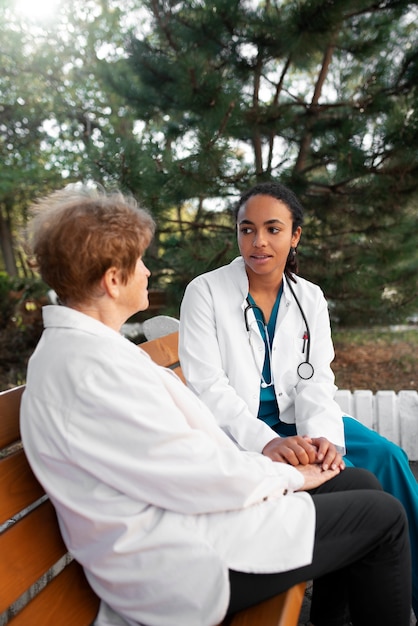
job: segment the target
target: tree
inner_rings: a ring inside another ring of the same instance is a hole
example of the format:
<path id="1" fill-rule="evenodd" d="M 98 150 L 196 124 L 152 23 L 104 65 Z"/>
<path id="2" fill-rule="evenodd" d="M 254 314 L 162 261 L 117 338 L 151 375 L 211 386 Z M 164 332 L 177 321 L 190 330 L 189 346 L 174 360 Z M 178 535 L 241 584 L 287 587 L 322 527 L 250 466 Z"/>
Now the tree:
<path id="1" fill-rule="evenodd" d="M 22 224 L 22 211 L 27 200 L 34 192 L 34 187 L 47 177 L 45 169 L 46 162 L 41 153 L 40 147 L 47 134 L 41 130 L 45 118 L 46 100 L 44 96 L 43 85 L 39 82 L 37 60 L 28 55 L 28 39 L 2 5 L 0 25 L 1 38 L 0 57 L 0 174 L 0 248 L 3 255 L 4 267 L 11 277 L 18 274 L 18 260 L 13 236 L 15 228 Z"/>
<path id="2" fill-rule="evenodd" d="M 119 26 L 120 13 L 109 8 L 106 2 L 76 0 L 70 4 L 62 4 L 61 10 L 50 23 L 33 22 L 14 12 L 10 2 L 2 3 L 0 7 L 0 207 L 0 246 L 4 268 L 10 277 L 24 274 L 27 268 L 21 258 L 17 234 L 26 223 L 28 207 L 35 198 L 69 182 L 92 179 L 107 183 L 108 178 L 99 178 L 102 174 L 96 164 L 101 159 L 102 135 L 118 133 L 124 124 L 128 128 L 127 118 L 122 118 L 123 102 L 100 82 L 100 52 L 105 46 L 109 56 L 123 36 Z"/>
<path id="3" fill-rule="evenodd" d="M 300 252 L 301 274 L 321 284 L 333 306 L 333 315 L 343 323 L 378 322 L 404 317 L 407 311 L 417 306 L 417 222 L 418 114 L 417 103 L 418 47 L 415 35 L 416 3 L 405 0 L 310 0 L 303 2 L 284 0 L 258 2 L 231 0 L 145 0 L 151 23 L 147 32 L 132 34 L 127 50 L 130 55 L 102 68 L 108 79 L 142 123 L 142 129 L 121 146 L 117 157 L 125 160 L 119 181 L 144 199 L 159 221 L 158 251 L 163 247 L 163 265 L 176 285 L 178 300 L 187 281 L 202 270 L 219 265 L 235 255 L 233 223 L 227 210 L 239 192 L 258 180 L 280 179 L 300 196 L 306 208 L 306 222 Z"/>
<path id="4" fill-rule="evenodd" d="M 157 217 L 159 228 L 149 259 L 154 281 L 172 292 L 172 312 L 176 314 L 184 287 L 194 275 L 228 261 L 236 252 L 234 229 L 229 209 L 239 193 L 257 180 L 280 179 L 296 191 L 306 206 L 306 224 L 300 248 L 301 274 L 321 284 L 333 305 L 333 314 L 343 322 L 382 321 L 402 316 L 417 307 L 417 147 L 417 43 L 414 37 L 417 7 L 406 0 L 314 0 L 299 2 L 292 0 L 192 0 L 188 2 L 169 0 L 76 0 L 63 4 L 54 24 L 28 29 L 5 6 L 1 6 L 0 133 L 0 241 L 5 266 L 11 274 L 23 268 L 11 239 L 16 229 L 25 222 L 27 205 L 38 195 L 66 182 L 91 179 L 133 192 Z"/>

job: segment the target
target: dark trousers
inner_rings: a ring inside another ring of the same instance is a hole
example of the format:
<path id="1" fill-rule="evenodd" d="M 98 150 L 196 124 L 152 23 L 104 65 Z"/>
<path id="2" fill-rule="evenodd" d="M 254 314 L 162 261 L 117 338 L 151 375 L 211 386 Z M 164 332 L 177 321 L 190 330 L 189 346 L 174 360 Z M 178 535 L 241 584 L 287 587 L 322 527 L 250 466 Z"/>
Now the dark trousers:
<path id="1" fill-rule="evenodd" d="M 275 574 L 252 574 L 230 571 L 231 596 L 228 614 L 257 603 L 285 590 L 299 582 L 314 580 L 311 610 L 311 620 L 315 626 L 339 626 L 347 622 L 347 612 L 354 626 L 409 626 L 411 603 L 411 573 L 410 550 L 406 515 L 400 502 L 389 494 L 383 492 L 376 478 L 366 470 L 346 467 L 338 476 L 310 492 L 316 508 L 315 542 L 312 563 L 302 568 Z"/>

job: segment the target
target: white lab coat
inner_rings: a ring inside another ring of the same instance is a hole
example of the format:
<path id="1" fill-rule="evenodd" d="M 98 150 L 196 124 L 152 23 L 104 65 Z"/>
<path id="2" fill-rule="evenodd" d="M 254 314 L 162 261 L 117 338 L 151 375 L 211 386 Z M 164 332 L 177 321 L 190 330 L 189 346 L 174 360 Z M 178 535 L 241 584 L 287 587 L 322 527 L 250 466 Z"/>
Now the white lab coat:
<path id="1" fill-rule="evenodd" d="M 187 286 L 181 307 L 179 352 L 182 369 L 189 386 L 211 410 L 219 424 L 242 449 L 260 451 L 275 436 L 270 427 L 257 418 L 260 398 L 260 383 L 265 353 L 265 346 L 252 310 L 248 310 L 248 321 L 251 331 L 247 332 L 244 319 L 244 311 L 247 304 L 248 280 L 243 259 L 239 257 L 228 265 L 197 277 Z M 297 373 L 298 365 L 305 360 L 307 346 L 303 349 L 306 326 L 298 306 L 285 280 L 276 325 L 271 357 L 275 391 L 282 422 L 296 424 L 298 434 L 313 437 L 325 436 L 338 447 L 341 452 L 345 451 L 342 411 L 334 399 L 336 388 L 330 364 L 334 357 L 327 303 L 320 287 L 297 276 L 297 283 L 292 285 L 308 322 L 311 336 L 310 359 L 315 371 L 311 380 L 301 380 Z"/>
<path id="2" fill-rule="evenodd" d="M 302 475 L 290 466 L 274 463 L 260 454 L 240 452 L 218 426 L 209 410 L 172 372 L 154 364 L 146 353 L 115 331 L 88 316 L 65 307 L 49 306 L 43 308 L 45 331 L 29 363 L 26 389 L 23 395 L 21 413 L 21 435 L 30 464 L 55 505 L 64 540 L 71 553 L 84 566 L 88 580 L 103 602 L 97 625 L 126 623 L 153 626 L 210 626 L 222 621 L 229 601 L 228 569 L 262 573 L 284 571 L 311 563 L 316 512 L 311 497 L 303 492 L 294 493 L 303 483 Z"/>

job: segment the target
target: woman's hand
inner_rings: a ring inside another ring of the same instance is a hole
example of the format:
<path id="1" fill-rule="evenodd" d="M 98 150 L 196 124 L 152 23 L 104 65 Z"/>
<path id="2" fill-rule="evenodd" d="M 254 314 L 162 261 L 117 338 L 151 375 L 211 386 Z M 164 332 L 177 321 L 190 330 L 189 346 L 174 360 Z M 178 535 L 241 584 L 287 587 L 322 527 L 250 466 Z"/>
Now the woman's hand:
<path id="1" fill-rule="evenodd" d="M 294 466 L 311 464 L 317 462 L 318 447 L 308 438 L 296 435 L 287 437 L 276 437 L 269 442 L 262 450 L 262 454 L 277 462 L 282 462 L 290 464 Z M 324 450 L 325 446 L 321 449 Z"/>
<path id="2" fill-rule="evenodd" d="M 340 468 L 333 469 L 323 470 L 319 464 L 315 464 L 313 465 L 299 465 L 296 469 L 303 474 L 304 480 L 305 481 L 303 487 L 297 491 L 308 491 L 318 487 L 340 473 Z"/>
<path id="3" fill-rule="evenodd" d="M 269 442 L 264 448 L 262 452 L 264 455 L 277 462 L 284 462 L 294 466 L 312 464 L 318 464 L 322 470 L 335 469 L 341 470 L 345 469 L 345 465 L 334 444 L 323 437 L 317 438 L 302 437 L 297 435 L 288 437 L 276 437 Z"/>
<path id="4" fill-rule="evenodd" d="M 337 450 L 334 444 L 323 437 L 311 439 L 312 444 L 316 447 L 317 451 L 316 458 L 316 463 L 320 464 L 323 470 L 332 469 L 338 469 L 342 470 L 346 468 L 341 454 Z"/>

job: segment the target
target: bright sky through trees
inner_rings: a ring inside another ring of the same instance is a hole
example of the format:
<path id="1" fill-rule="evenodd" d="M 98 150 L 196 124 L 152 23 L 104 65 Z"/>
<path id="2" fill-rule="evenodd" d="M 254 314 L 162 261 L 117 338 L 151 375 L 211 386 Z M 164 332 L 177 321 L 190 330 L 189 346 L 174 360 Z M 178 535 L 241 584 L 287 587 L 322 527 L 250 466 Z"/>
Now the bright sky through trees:
<path id="1" fill-rule="evenodd" d="M 32 0 L 15 0 L 14 5 L 16 13 L 28 19 L 28 20 L 37 22 L 42 21 L 47 21 L 53 18 L 56 11 L 59 5 L 60 0 L 42 0 L 39 2 Z"/>

